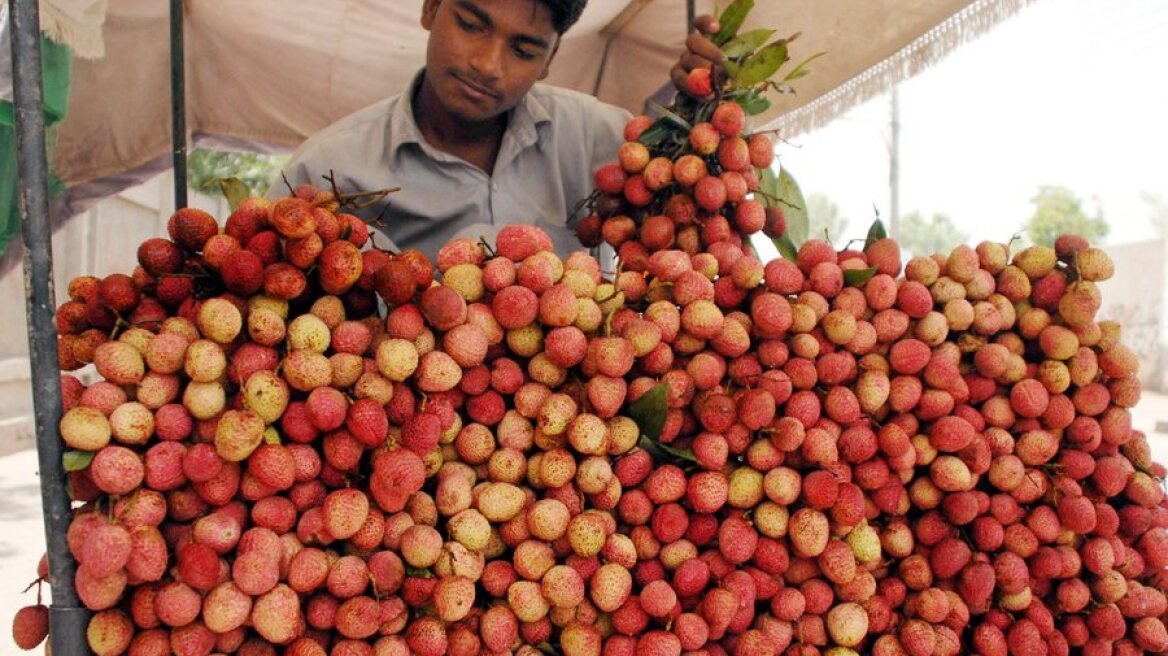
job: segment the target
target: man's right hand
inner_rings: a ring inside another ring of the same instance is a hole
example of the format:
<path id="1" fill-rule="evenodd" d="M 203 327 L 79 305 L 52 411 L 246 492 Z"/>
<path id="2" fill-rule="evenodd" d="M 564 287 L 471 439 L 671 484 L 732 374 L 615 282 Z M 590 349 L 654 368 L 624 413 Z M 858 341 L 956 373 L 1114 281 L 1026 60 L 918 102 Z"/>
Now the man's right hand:
<path id="1" fill-rule="evenodd" d="M 703 100 L 707 100 L 713 95 L 709 93 L 696 93 L 687 82 L 691 71 L 698 69 L 711 70 L 724 61 L 724 55 L 710 38 L 722 28 L 714 16 L 706 14 L 695 18 L 695 29 L 686 39 L 686 51 L 681 54 L 678 61 L 671 70 L 671 79 L 679 91 Z"/>

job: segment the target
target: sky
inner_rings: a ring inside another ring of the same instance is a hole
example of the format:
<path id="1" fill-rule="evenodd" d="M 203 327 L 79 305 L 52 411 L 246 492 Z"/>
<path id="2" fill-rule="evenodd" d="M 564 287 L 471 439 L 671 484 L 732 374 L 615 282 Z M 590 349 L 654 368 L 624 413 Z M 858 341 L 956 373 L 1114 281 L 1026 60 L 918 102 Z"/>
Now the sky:
<path id="1" fill-rule="evenodd" d="M 976 242 L 986 239 L 1007 242 L 1033 212 L 1031 200 L 1040 185 L 1064 185 L 1082 199 L 1089 213 L 1098 207 L 1111 226 L 1110 244 L 1154 239 L 1142 190 L 1168 198 L 1168 83 L 1168 3 L 1157 0 L 1123 0 L 1103 3 L 1084 0 L 1040 0 L 954 51 L 930 69 L 900 85 L 900 215 L 919 209 L 925 217 L 945 213 Z M 888 168 L 889 96 L 882 95 L 852 110 L 818 131 L 795 137 L 779 150 L 780 161 L 795 177 L 805 194 L 825 193 L 849 220 L 849 229 L 834 242 L 863 236 L 872 220 L 874 203 L 886 218 L 889 204 Z"/>

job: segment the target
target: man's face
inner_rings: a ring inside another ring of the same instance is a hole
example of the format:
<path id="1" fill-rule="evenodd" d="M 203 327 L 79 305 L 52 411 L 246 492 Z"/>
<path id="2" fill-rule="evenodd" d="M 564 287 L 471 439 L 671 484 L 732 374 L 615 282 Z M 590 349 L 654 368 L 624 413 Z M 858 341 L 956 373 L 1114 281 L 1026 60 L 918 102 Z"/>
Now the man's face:
<path id="1" fill-rule="evenodd" d="M 511 109 L 536 82 L 546 76 L 558 39 L 548 7 L 534 0 L 425 0 L 421 25 L 431 32 L 427 49 L 426 78 L 447 111 L 458 118 L 472 122 L 489 120 Z"/>

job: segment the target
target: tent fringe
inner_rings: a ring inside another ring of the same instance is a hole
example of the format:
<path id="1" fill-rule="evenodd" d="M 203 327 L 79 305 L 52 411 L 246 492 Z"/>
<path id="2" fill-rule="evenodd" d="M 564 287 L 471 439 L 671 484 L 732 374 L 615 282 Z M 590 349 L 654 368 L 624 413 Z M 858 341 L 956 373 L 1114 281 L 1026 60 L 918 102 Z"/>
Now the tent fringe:
<path id="1" fill-rule="evenodd" d="M 772 124 L 788 137 L 812 131 L 825 125 L 852 108 L 888 90 L 895 85 L 916 75 L 940 61 L 956 48 L 980 36 L 1003 20 L 1010 17 L 1035 0 L 975 0 L 968 5 L 931 29 L 894 54 L 808 104 L 778 117 Z"/>

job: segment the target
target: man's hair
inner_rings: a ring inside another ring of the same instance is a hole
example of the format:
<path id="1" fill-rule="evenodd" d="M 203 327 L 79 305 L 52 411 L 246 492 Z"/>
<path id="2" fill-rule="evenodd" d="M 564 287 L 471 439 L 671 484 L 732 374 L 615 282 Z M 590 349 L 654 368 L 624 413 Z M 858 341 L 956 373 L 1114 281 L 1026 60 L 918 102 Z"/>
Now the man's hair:
<path id="1" fill-rule="evenodd" d="M 557 33 L 562 35 L 573 25 L 578 21 L 588 0 L 538 0 L 551 11 L 553 25 Z"/>

